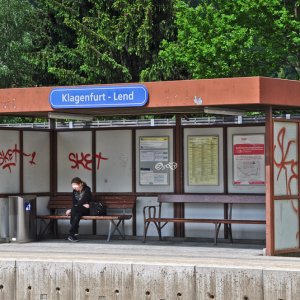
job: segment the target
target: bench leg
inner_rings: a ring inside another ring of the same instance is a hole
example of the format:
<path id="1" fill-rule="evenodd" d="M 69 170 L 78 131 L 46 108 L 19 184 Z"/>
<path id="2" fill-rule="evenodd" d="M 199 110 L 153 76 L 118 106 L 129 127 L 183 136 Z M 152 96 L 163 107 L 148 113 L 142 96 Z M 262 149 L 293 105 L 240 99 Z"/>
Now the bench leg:
<path id="1" fill-rule="evenodd" d="M 146 241 L 147 233 L 149 226 L 151 222 L 144 221 L 144 236 L 143 243 L 147 242 Z M 164 226 L 161 227 L 160 224 L 161 223 L 153 222 L 157 230 L 160 242 L 161 240 L 162 242 L 162 237 L 161 232 L 162 227 L 164 227 Z M 164 225 L 166 225 L 167 221 L 166 223 Z"/>
<path id="2" fill-rule="evenodd" d="M 160 242 L 161 240 L 162 242 L 162 238 L 161 231 L 162 228 L 159 222 L 158 225 L 155 221 L 155 223 L 158 233 Z M 163 225 L 165 226 L 167 223 L 167 222 Z"/>
<path id="3" fill-rule="evenodd" d="M 215 225 L 215 230 L 214 241 L 214 245 L 218 244 L 217 243 L 218 231 L 219 224 L 217 223 L 213 224 Z"/>
<path id="4" fill-rule="evenodd" d="M 43 235 L 47 232 L 51 224 L 52 219 L 51 221 L 50 219 L 47 225 L 47 220 L 41 219 L 39 223 L 40 227 L 39 225 L 39 231 L 37 235 L 37 240 L 41 240 Z"/>
<path id="5" fill-rule="evenodd" d="M 231 244 L 233 244 L 232 230 L 232 224 L 228 224 L 229 226 L 228 225 L 230 240 Z"/>
<path id="6" fill-rule="evenodd" d="M 125 220 L 118 220 L 117 224 L 116 222 L 115 224 L 114 220 L 110 220 L 109 227 L 109 231 L 108 235 L 107 242 L 109 242 L 111 238 L 111 236 L 113 236 L 116 231 L 118 232 L 123 239 L 125 239 L 124 221 Z M 122 222 L 122 228 L 120 232 L 119 226 Z M 113 232 L 112 229 L 112 224 L 114 227 Z"/>
<path id="7" fill-rule="evenodd" d="M 217 242 L 217 241 L 219 233 L 220 228 L 222 224 L 220 223 L 215 223 L 215 234 L 214 243 L 216 246 Z"/>
<path id="8" fill-rule="evenodd" d="M 218 236 L 220 228 L 222 224 L 223 223 L 215 223 L 215 232 L 214 243 L 216 246 L 217 242 Z M 232 231 L 232 229 L 231 225 L 233 224 L 228 224 L 228 230 L 230 241 L 233 245 Z"/>
<path id="9" fill-rule="evenodd" d="M 147 234 L 148 228 L 150 224 L 150 222 L 145 222 L 144 220 L 144 236 L 143 243 L 147 242 L 146 241 Z"/>

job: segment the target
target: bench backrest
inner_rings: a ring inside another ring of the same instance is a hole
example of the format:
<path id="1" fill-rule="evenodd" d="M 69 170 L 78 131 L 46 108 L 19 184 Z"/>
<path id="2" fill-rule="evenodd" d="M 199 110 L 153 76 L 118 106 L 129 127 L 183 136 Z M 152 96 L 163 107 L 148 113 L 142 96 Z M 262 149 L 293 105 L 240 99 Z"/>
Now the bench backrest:
<path id="1" fill-rule="evenodd" d="M 108 195 L 110 196 L 104 195 L 106 196 L 101 196 L 93 197 L 93 201 L 97 202 L 98 201 L 105 205 L 108 209 L 134 209 L 136 202 L 136 196 L 132 195 Z M 57 196 L 51 197 L 48 203 L 48 208 L 52 210 L 59 209 L 68 209 L 72 207 L 72 196 L 70 195 L 61 195 Z"/>
<path id="2" fill-rule="evenodd" d="M 246 203 L 253 204 L 265 204 L 265 195 L 234 195 L 212 194 L 196 194 L 198 195 L 192 194 L 162 194 L 158 196 L 158 202 L 161 203 L 233 203 L 248 204 Z"/>

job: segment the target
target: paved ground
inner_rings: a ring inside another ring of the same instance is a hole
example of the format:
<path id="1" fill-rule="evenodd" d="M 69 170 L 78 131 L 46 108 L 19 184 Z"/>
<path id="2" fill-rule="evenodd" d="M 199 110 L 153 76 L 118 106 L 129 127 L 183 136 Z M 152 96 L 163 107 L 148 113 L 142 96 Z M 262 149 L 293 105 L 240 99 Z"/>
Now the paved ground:
<path id="1" fill-rule="evenodd" d="M 289 270 L 300 270 L 300 258 L 296 257 L 271 257 L 263 256 L 263 251 L 264 245 L 236 244 L 232 244 L 221 243 L 216 246 L 210 243 L 198 242 L 174 241 L 150 241 L 145 244 L 138 240 L 113 240 L 108 243 L 103 240 L 91 240 L 82 238 L 79 243 L 71 243 L 62 239 L 56 240 L 45 240 L 40 242 L 24 243 L 0 243 L 0 259 L 7 259 L 46 260 L 78 261 L 85 259 L 98 261 L 112 262 L 141 263 L 183 265 L 204 265 L 225 267 L 250 268 L 256 267 L 282 269 Z"/>

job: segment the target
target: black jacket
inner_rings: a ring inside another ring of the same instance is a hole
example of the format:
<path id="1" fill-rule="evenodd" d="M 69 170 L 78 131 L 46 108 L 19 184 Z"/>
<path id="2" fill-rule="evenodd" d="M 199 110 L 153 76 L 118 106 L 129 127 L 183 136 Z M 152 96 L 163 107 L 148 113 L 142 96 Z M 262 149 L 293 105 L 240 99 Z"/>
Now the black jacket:
<path id="1" fill-rule="evenodd" d="M 73 190 L 72 197 L 73 206 L 82 206 L 85 204 L 89 204 L 92 200 L 92 195 L 91 190 L 89 186 L 84 186 L 84 187 L 81 193 L 80 193 L 75 190 Z"/>

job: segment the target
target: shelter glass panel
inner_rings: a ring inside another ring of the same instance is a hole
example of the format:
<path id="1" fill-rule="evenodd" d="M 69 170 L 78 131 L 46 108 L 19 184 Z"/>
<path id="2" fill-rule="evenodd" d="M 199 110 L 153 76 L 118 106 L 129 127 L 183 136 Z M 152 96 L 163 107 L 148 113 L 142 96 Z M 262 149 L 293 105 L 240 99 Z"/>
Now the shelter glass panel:
<path id="1" fill-rule="evenodd" d="M 298 192 L 298 127 L 297 123 L 293 122 L 274 122 L 274 196 L 298 195 Z"/>
<path id="2" fill-rule="evenodd" d="M 70 183 L 73 177 L 80 177 L 84 181 L 92 188 L 92 154 L 92 131 L 74 131 L 70 132 L 58 132 L 57 135 L 57 192 L 71 192 L 71 185 Z"/>
<path id="3" fill-rule="evenodd" d="M 274 200 L 275 232 L 275 250 L 291 249 L 295 248 L 299 248 L 299 231 L 298 200 L 296 199 L 292 200 Z"/>
<path id="4" fill-rule="evenodd" d="M 24 188 L 24 192 L 27 193 L 50 192 L 50 133 L 48 132 L 24 131 L 23 136 L 23 150 L 24 154 L 23 165 L 24 180 L 23 182 Z"/>
<path id="5" fill-rule="evenodd" d="M 132 130 L 104 130 L 96 132 L 96 183 L 96 192 L 132 192 Z"/>
<path id="6" fill-rule="evenodd" d="M 7 130 L 0 130 L 0 190 L 2 194 L 9 193 L 20 193 L 20 156 L 24 154 L 20 151 L 20 135 L 19 131 Z"/>

